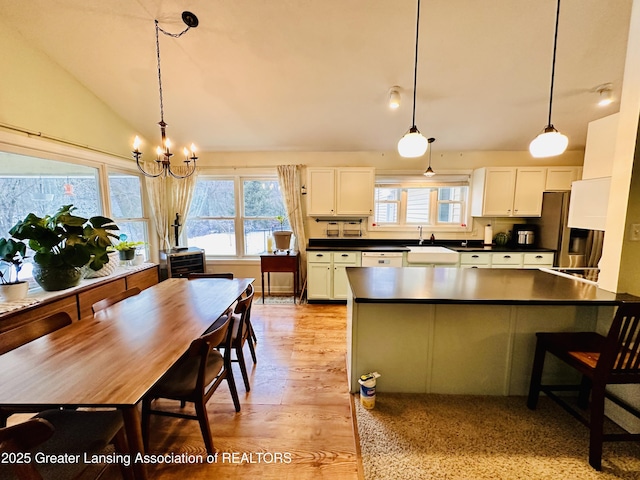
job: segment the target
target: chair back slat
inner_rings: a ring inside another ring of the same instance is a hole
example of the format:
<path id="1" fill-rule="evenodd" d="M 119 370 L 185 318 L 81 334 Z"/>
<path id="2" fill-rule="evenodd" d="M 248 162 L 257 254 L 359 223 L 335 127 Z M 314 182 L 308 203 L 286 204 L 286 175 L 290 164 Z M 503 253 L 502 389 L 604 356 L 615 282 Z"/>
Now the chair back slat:
<path id="1" fill-rule="evenodd" d="M 46 317 L 35 320 L 23 325 L 0 334 L 0 355 L 59 329 L 72 323 L 71 317 L 65 312 L 59 312 Z"/>
<path id="2" fill-rule="evenodd" d="M 626 303 L 619 306 L 610 328 L 605 345 L 602 351 L 596 368 L 604 376 L 628 375 L 636 375 L 640 378 L 640 303 Z"/>
<path id="3" fill-rule="evenodd" d="M 137 295 L 142 292 L 139 287 L 133 287 L 129 289 L 94 303 L 91 308 L 94 314 L 111 306 L 127 298 Z"/>

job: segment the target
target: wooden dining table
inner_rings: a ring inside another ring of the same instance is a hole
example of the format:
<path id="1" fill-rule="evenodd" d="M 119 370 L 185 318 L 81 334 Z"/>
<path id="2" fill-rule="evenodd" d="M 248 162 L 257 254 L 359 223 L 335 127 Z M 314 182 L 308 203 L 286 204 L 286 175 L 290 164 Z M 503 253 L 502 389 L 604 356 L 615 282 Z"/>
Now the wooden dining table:
<path id="1" fill-rule="evenodd" d="M 227 279 L 205 278 L 190 280 L 182 278 L 171 278 L 97 313 L 93 318 L 79 321 L 0 356 L 0 406 L 29 406 L 58 405 L 66 407 L 113 407 L 121 409 L 132 459 L 138 453 L 144 453 L 138 404 L 146 394 L 163 375 L 187 350 L 192 340 L 203 334 L 210 325 L 232 305 L 254 279 L 250 278 Z M 145 463 L 133 463 L 134 476 L 138 479 L 147 479 Z"/>

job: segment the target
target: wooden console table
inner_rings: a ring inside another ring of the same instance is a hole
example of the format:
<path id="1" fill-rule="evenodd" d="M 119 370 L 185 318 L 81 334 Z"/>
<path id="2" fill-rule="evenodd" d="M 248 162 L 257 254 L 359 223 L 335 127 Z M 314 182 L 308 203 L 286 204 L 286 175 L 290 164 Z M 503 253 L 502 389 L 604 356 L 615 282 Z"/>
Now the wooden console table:
<path id="1" fill-rule="evenodd" d="M 295 298 L 299 290 L 299 252 L 294 252 L 292 253 L 269 253 L 261 255 L 261 272 L 262 294 L 262 301 L 264 305 L 265 292 L 264 283 L 264 273 L 267 273 L 268 289 L 268 293 L 270 296 L 270 272 L 288 272 L 293 273 L 293 277 L 294 283 L 293 287 L 294 305 L 295 303 Z"/>

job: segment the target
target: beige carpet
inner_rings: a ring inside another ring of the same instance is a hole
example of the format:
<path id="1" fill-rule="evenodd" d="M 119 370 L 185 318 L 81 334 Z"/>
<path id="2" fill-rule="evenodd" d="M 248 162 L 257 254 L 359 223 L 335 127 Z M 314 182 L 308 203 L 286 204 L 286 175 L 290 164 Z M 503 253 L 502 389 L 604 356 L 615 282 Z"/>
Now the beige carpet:
<path id="1" fill-rule="evenodd" d="M 378 393 L 374 410 L 366 410 L 360 405 L 358 395 L 354 397 L 362 454 L 365 480 L 422 479 L 470 480 L 481 479 L 550 479 L 608 479 L 640 479 L 640 443 L 604 443 L 603 472 L 597 472 L 588 465 L 588 430 L 558 406 L 546 398 L 541 398 L 537 411 L 528 411 L 523 397 L 505 397 L 390 394 Z"/>

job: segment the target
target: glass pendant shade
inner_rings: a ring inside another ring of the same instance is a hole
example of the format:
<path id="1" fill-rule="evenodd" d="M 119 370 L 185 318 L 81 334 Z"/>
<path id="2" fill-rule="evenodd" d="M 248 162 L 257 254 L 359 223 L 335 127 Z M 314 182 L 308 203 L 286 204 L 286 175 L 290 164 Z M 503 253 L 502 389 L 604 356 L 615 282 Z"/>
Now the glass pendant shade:
<path id="1" fill-rule="evenodd" d="M 423 156 L 427 150 L 428 146 L 428 141 L 419 131 L 414 125 L 398 142 L 398 151 L 401 156 L 407 158 L 414 158 Z"/>
<path id="2" fill-rule="evenodd" d="M 559 155 L 565 152 L 568 145 L 568 138 L 564 135 L 556 130 L 552 125 L 550 125 L 545 128 L 544 132 L 538 135 L 530 144 L 529 148 L 531 155 L 535 158 L 545 158 Z"/>

